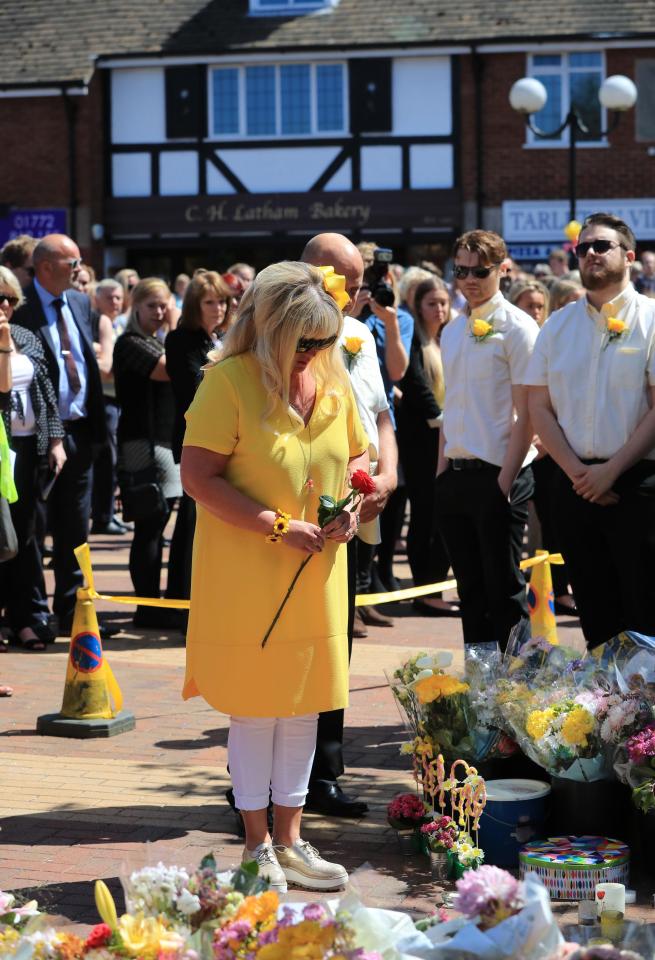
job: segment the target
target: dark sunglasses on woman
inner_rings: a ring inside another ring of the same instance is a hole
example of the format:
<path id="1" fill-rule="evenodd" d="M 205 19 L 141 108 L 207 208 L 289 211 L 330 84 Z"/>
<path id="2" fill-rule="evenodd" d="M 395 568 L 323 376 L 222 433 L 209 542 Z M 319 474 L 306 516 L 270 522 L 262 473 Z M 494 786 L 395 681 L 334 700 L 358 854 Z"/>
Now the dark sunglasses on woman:
<path id="1" fill-rule="evenodd" d="M 19 301 L 19 298 L 15 296 L 2 293 L 0 293 L 0 305 L 2 305 L 5 301 L 10 307 L 15 308 Z"/>
<path id="2" fill-rule="evenodd" d="M 296 348 L 296 352 L 301 353 L 308 352 L 315 349 L 319 351 L 326 349 L 332 346 L 338 338 L 338 335 L 334 335 L 330 337 L 322 339 L 300 338 L 297 343 Z"/>

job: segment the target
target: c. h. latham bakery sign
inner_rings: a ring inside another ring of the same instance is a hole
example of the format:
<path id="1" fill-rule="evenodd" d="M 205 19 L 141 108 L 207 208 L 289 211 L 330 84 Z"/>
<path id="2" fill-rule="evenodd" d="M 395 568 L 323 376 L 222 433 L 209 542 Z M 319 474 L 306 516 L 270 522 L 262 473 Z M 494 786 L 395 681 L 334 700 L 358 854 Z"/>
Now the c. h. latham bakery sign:
<path id="1" fill-rule="evenodd" d="M 318 232 L 328 229 L 337 230 L 416 229 L 440 232 L 456 230 L 459 218 L 459 196 L 456 190 L 408 190 L 404 191 L 356 191 L 344 193 L 317 192 L 301 194 L 238 194 L 225 196 L 117 198 L 106 201 L 106 228 L 110 236 L 185 234 L 211 235 L 247 233 L 253 231 L 277 232 L 296 231 Z"/>

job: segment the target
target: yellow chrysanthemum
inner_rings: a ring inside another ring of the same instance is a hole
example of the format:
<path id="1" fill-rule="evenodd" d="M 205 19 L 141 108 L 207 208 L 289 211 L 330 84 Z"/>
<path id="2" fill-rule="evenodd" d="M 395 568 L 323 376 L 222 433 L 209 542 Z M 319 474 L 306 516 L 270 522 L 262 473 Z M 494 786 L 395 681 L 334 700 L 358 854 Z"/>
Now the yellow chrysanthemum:
<path id="1" fill-rule="evenodd" d="M 461 681 L 454 677 L 444 674 L 433 674 L 432 676 L 424 678 L 415 684 L 415 691 L 421 704 L 429 703 L 441 698 L 461 693 L 466 693 L 469 689 L 469 685 Z"/>
<path id="2" fill-rule="evenodd" d="M 279 935 L 277 943 L 264 945 L 257 953 L 257 960 L 323 960 L 325 954 L 334 943 L 335 931 L 333 927 L 323 927 L 317 921 L 302 921 L 301 923 L 281 929 Z"/>
<path id="3" fill-rule="evenodd" d="M 619 334 L 623 333 L 628 325 L 623 321 L 614 317 L 609 317 L 606 323 L 607 329 L 610 333 Z"/>
<path id="4" fill-rule="evenodd" d="M 546 711 L 535 710 L 530 713 L 526 722 L 526 731 L 531 738 L 535 741 L 542 738 L 547 732 L 551 718 Z"/>
<path id="5" fill-rule="evenodd" d="M 145 917 L 139 913 L 133 916 L 125 913 L 118 921 L 118 932 L 120 936 L 126 953 L 133 957 L 137 957 L 141 960 L 150 960 L 158 955 L 161 940 L 166 936 L 166 929 L 158 919 L 151 917 Z"/>
<path id="6" fill-rule="evenodd" d="M 265 924 L 272 919 L 276 918 L 279 905 L 279 898 L 276 892 L 272 891 L 266 891 L 258 896 L 250 896 L 246 898 L 240 906 L 236 914 L 236 920 L 247 920 L 254 926 L 257 924 Z"/>
<path id="7" fill-rule="evenodd" d="M 566 717 L 562 726 L 562 738 L 569 746 L 575 746 L 586 747 L 588 742 L 587 735 L 594 729 L 594 718 L 584 707 L 575 707 Z"/>
<path id="8" fill-rule="evenodd" d="M 471 329 L 474 337 L 479 338 L 485 337 L 491 333 L 493 328 L 491 324 L 486 321 L 479 318 L 476 318 L 471 320 Z"/>
<path id="9" fill-rule="evenodd" d="M 343 347 L 350 354 L 354 356 L 360 352 L 364 342 L 364 338 L 354 337 L 345 337 Z"/>

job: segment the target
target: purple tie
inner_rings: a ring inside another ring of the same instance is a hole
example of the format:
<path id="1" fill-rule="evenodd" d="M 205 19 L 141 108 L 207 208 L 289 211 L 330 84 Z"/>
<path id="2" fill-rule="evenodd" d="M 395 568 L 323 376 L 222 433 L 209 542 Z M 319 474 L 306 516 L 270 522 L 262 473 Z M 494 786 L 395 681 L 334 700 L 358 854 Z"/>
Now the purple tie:
<path id="1" fill-rule="evenodd" d="M 72 353 L 71 344 L 68 328 L 62 312 L 63 300 L 59 299 L 54 299 L 51 304 L 56 309 L 57 319 L 57 328 L 60 341 L 61 353 L 64 359 L 66 374 L 69 386 L 73 394 L 77 394 L 80 391 L 81 383 L 76 363 Z"/>

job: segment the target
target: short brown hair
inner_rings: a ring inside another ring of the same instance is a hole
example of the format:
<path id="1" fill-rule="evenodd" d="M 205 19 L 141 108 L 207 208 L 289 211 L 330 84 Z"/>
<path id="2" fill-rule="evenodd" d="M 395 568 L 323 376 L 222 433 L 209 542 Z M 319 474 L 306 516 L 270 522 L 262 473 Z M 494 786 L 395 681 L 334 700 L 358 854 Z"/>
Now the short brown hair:
<path id="1" fill-rule="evenodd" d="M 20 235 L 8 241 L 7 241 L 0 252 L 0 260 L 3 265 L 7 265 L 11 268 L 21 268 L 32 254 L 39 241 L 36 238 L 26 235 Z"/>
<path id="2" fill-rule="evenodd" d="M 465 233 L 458 237 L 453 247 L 452 255 L 454 259 L 460 249 L 478 254 L 481 264 L 490 265 L 498 265 L 509 256 L 503 237 L 492 231 L 476 229 Z"/>
<path id="3" fill-rule="evenodd" d="M 630 227 L 621 219 L 609 213 L 599 212 L 586 217 L 583 223 L 580 231 L 580 235 L 588 228 L 596 225 L 601 226 L 605 226 L 617 232 L 625 241 L 628 250 L 636 251 L 636 239 L 634 234 Z"/>
<path id="4" fill-rule="evenodd" d="M 182 308 L 182 313 L 179 326 L 187 329 L 194 330 L 200 328 L 202 315 L 201 306 L 201 301 L 208 291 L 215 293 L 219 299 L 227 300 L 227 309 L 224 322 L 229 325 L 230 314 L 233 292 L 228 284 L 219 273 L 213 271 L 201 270 L 195 272 L 185 292 Z"/>

